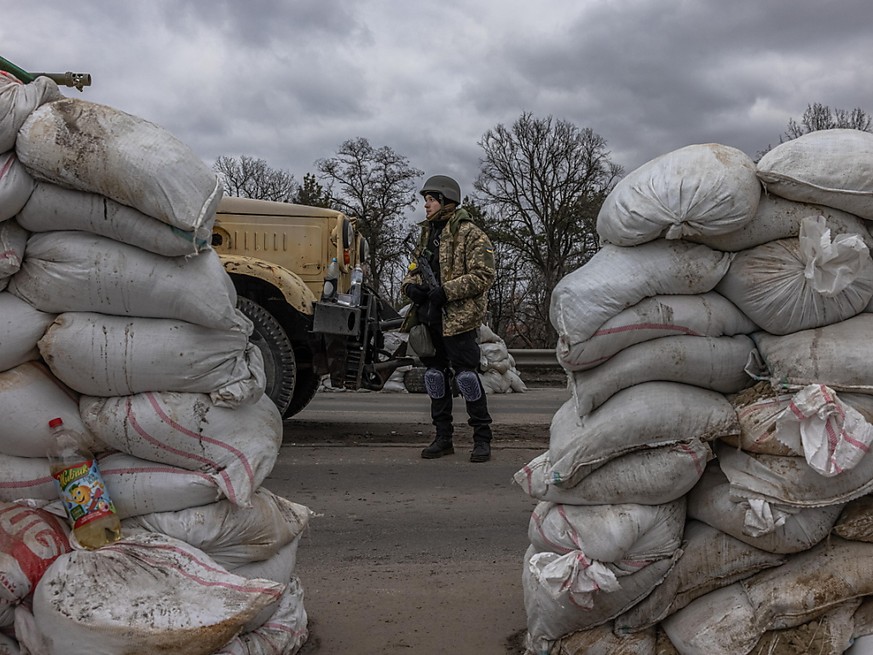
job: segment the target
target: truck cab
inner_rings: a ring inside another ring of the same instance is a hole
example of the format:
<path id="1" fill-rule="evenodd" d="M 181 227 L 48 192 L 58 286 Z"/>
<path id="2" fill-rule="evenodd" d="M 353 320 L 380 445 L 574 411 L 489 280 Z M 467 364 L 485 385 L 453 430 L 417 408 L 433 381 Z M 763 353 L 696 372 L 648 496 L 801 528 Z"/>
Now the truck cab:
<path id="1" fill-rule="evenodd" d="M 411 363 L 411 359 L 385 351 L 384 332 L 400 326 L 401 318 L 391 306 L 378 297 L 367 282 L 366 269 L 367 242 L 356 229 L 354 220 L 335 210 L 285 203 L 226 196 L 218 206 L 211 242 L 238 292 L 238 307 L 255 325 L 250 340 L 262 351 L 269 395 L 286 419 L 301 411 L 316 394 L 323 376 L 329 375 L 333 388 L 380 390 L 396 368 Z M 326 272 L 335 257 L 338 271 L 336 295 L 322 299 Z M 352 272 L 358 267 L 366 273 L 359 301 L 351 295 Z"/>

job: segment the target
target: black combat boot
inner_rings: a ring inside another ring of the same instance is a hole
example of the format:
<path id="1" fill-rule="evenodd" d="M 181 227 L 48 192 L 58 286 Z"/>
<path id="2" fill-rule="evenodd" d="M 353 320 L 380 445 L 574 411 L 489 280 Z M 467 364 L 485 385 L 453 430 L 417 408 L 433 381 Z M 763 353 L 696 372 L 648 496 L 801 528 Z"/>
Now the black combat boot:
<path id="1" fill-rule="evenodd" d="M 474 440 L 474 446 L 470 456 L 470 462 L 476 463 L 480 463 L 489 461 L 491 456 L 491 450 L 489 441 Z"/>
<path id="2" fill-rule="evenodd" d="M 450 455 L 454 453 L 453 442 L 451 436 L 444 436 L 438 435 L 430 445 L 421 451 L 421 457 L 425 459 L 430 459 L 439 458 L 446 455 Z"/>

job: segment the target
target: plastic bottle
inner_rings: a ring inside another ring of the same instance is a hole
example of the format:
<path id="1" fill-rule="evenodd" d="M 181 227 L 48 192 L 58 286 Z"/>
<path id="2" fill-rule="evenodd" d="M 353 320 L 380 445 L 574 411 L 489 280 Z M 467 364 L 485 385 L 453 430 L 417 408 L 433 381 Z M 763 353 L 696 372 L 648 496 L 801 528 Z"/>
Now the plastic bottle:
<path id="1" fill-rule="evenodd" d="M 66 428 L 61 418 L 55 418 L 48 422 L 54 438 L 48 453 L 50 468 L 75 536 L 80 545 L 89 549 L 95 549 L 118 540 L 121 536 L 121 524 L 94 457 L 85 444 L 83 436 Z"/>
<path id="2" fill-rule="evenodd" d="M 322 300 L 331 300 L 336 297 L 337 291 L 339 273 L 337 259 L 334 257 L 328 267 L 323 289 Z"/>
<path id="3" fill-rule="evenodd" d="M 362 296 L 363 271 L 360 265 L 356 265 L 351 274 L 351 285 L 350 289 L 351 301 L 351 306 L 356 306 L 360 305 Z"/>

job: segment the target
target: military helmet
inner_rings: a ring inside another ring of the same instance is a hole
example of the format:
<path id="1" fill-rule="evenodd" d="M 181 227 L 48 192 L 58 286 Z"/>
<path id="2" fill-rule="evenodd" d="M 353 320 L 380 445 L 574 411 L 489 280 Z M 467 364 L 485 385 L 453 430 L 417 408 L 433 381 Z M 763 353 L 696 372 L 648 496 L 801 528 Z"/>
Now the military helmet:
<path id="1" fill-rule="evenodd" d="M 459 205 L 461 204 L 461 194 L 459 184 L 453 179 L 447 176 L 441 175 L 436 175 L 429 178 L 422 187 L 420 194 L 423 196 L 434 193 L 437 193 L 447 200 Z"/>

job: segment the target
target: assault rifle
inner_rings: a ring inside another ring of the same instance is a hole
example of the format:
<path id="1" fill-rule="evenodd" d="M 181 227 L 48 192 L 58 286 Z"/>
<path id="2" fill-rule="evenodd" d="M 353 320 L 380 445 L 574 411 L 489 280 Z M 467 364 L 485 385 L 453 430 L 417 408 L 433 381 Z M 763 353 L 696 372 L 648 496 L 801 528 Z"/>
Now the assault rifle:
<path id="1" fill-rule="evenodd" d="M 436 289 L 440 286 L 429 260 L 423 253 L 419 253 L 415 258 L 408 266 L 409 273 L 419 273 L 422 283 L 429 291 Z M 428 305 L 427 314 L 432 317 L 433 308 Z M 439 312 L 445 317 L 446 310 L 443 306 Z"/>

